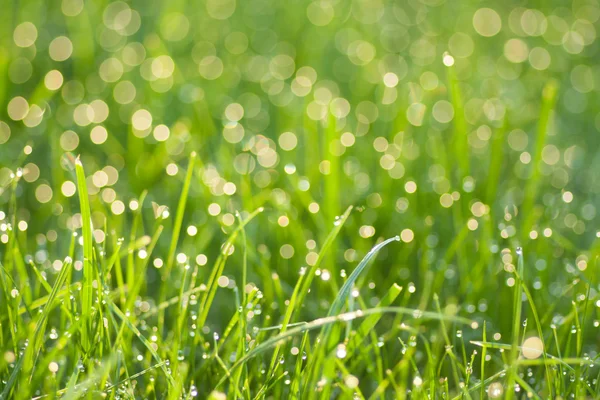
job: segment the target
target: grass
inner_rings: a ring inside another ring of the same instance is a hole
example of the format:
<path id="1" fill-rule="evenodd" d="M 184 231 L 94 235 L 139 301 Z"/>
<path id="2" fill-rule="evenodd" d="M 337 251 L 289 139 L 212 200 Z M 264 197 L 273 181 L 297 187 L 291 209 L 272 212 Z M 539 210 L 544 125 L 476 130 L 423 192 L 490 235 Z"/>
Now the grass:
<path id="1" fill-rule="evenodd" d="M 0 399 L 369 399 L 600 398 L 598 335 L 599 180 L 596 42 L 599 9 L 594 2 L 547 2 L 534 5 L 423 1 L 292 2 L 211 0 L 195 4 L 178 1 L 153 5 L 137 2 L 28 1 L 7 3 L 0 38 Z"/>

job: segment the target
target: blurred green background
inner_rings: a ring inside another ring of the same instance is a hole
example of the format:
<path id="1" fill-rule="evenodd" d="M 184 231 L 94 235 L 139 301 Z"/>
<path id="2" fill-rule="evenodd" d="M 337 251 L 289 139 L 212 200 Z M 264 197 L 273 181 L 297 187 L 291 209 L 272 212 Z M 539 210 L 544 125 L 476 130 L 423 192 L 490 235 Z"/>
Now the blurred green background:
<path id="1" fill-rule="evenodd" d="M 132 215 L 144 190 L 143 225 L 132 237 L 152 234 L 157 207 L 165 205 L 173 217 L 192 150 L 198 154 L 178 249 L 180 264 L 211 264 L 235 222 L 235 210 L 248 212 L 264 205 L 265 211 L 248 228 L 250 277 L 272 302 L 264 307 L 281 309 L 303 266 L 314 264 L 318 248 L 348 205 L 356 206 L 320 276 L 316 294 L 305 306 L 306 317 L 322 316 L 343 278 L 378 240 L 400 234 L 404 243 L 384 249 L 367 277 L 374 301 L 395 281 L 415 292 L 440 293 L 445 301 L 476 318 L 488 318 L 490 331 L 510 332 L 511 282 L 512 248 L 523 246 L 537 306 L 572 302 L 563 289 L 576 278 L 587 282 L 587 263 L 595 253 L 600 181 L 598 91 L 600 87 L 597 36 L 600 7 L 597 1 L 517 1 L 495 2 L 426 0 L 397 2 L 373 0 L 325 1 L 212 0 L 199 2 L 16 1 L 3 0 L 0 49 L 0 217 L 8 218 L 13 176 L 18 175 L 16 220 L 25 253 L 49 271 L 53 261 L 67 255 L 70 231 L 81 226 L 71 155 L 80 155 L 86 170 L 96 241 L 111 249 L 117 238 L 130 236 Z M 152 263 L 167 253 L 170 233 L 160 239 Z M 237 251 L 226 274 L 239 280 L 239 256 Z M 232 311 L 236 306 L 221 293 L 216 307 Z M 160 272 L 149 268 L 147 296 Z M 218 328 L 227 322 L 216 317 L 210 322 Z M 0 231 L 0 249 L 9 237 Z M 551 310 L 548 318 L 560 324 Z M 166 218 L 167 232 L 173 222 Z"/>

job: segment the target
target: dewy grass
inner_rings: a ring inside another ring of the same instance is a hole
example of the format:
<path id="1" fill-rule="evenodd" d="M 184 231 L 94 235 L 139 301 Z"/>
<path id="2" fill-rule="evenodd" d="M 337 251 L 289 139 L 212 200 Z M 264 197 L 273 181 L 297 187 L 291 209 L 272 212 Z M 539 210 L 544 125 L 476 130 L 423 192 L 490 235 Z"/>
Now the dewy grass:
<path id="1" fill-rule="evenodd" d="M 83 165 L 78 157 L 75 162 L 82 224 L 83 254 L 83 271 L 81 315 L 84 321 L 85 328 L 81 333 L 81 338 L 82 346 L 85 352 L 91 352 L 92 348 L 94 323 L 93 294 L 94 294 L 93 281 L 98 285 L 97 275 L 97 269 L 93 254 L 91 217 L 86 180 Z"/>
<path id="2" fill-rule="evenodd" d="M 19 397 L 23 392 L 43 398 L 57 396 L 76 398 L 92 393 L 114 396 L 120 393 L 136 393 L 134 382 L 148 382 L 150 390 L 172 398 L 197 396 L 200 390 L 230 392 L 241 398 L 265 397 L 270 393 L 286 393 L 295 398 L 346 396 L 376 398 L 390 392 L 401 399 L 410 391 L 416 397 L 431 393 L 453 393 L 461 396 L 490 395 L 501 376 L 506 376 L 507 384 L 535 394 L 535 382 L 522 376 L 522 370 L 541 367 L 540 375 L 549 393 L 568 390 L 552 370 L 558 366 L 572 376 L 582 376 L 593 368 L 594 360 L 581 354 L 582 333 L 575 335 L 575 352 L 573 356 L 548 354 L 544 326 L 538 315 L 532 295 L 526 285 L 524 256 L 520 247 L 515 250 L 517 261 L 512 328 L 513 343 L 487 342 L 487 329 L 480 340 L 471 340 L 471 344 L 482 351 L 473 351 L 467 360 L 462 337 L 464 329 L 477 329 L 475 321 L 455 316 L 447 306 L 445 312 L 435 295 L 436 311 L 393 306 L 402 291 L 395 283 L 374 308 L 370 308 L 358 297 L 360 307 L 341 312 L 345 303 L 355 297 L 356 281 L 361 274 L 368 283 L 367 265 L 385 245 L 401 239 L 396 237 L 383 241 L 373 248 L 346 279 L 332 301 L 326 316 L 310 322 L 291 323 L 294 312 L 301 313 L 303 302 L 310 300 L 311 277 L 316 275 L 326 252 L 351 215 L 351 208 L 335 220 L 332 231 L 325 239 L 321 253 L 308 271 L 302 271 L 279 325 L 270 328 L 267 318 L 263 327 L 246 328 L 264 295 L 248 284 L 248 262 L 258 255 L 248 248 L 247 225 L 265 209 L 261 208 L 250 214 L 241 213 L 204 284 L 197 281 L 198 267 L 191 276 L 187 266 L 176 296 L 141 310 L 136 304 L 145 286 L 142 280 L 132 279 L 132 287 L 104 287 L 102 301 L 89 305 L 88 298 L 79 304 L 76 296 L 66 297 L 71 291 L 85 293 L 85 269 L 80 283 L 73 275 L 71 256 L 63 263 L 52 287 L 37 265 L 30 259 L 31 270 L 39 284 L 29 288 L 32 302 L 3 315 L 3 322 L 21 315 L 35 316 L 37 322 L 2 387 L 2 398 Z M 237 244 L 243 248 L 241 279 L 243 292 L 237 291 L 232 317 L 222 336 L 214 334 L 211 339 L 201 339 L 207 333 L 198 326 L 206 326 L 219 287 L 227 286 L 221 280 L 230 251 Z M 82 223 L 82 268 L 90 267 L 86 260 L 96 260 L 88 290 L 107 284 L 118 258 L 130 256 L 122 251 L 120 242 L 110 254 L 86 245 L 85 234 L 94 242 L 91 223 L 87 227 Z M 72 351 L 78 363 L 74 373 L 64 375 L 64 385 L 57 385 L 58 351 L 41 358 L 48 321 L 53 316 L 52 331 L 57 327 L 80 343 L 81 350 L 63 343 L 62 351 Z M 539 359 L 522 358 L 521 352 L 538 350 L 521 346 L 521 308 L 524 294 L 531 308 L 536 332 L 542 344 Z M 389 327 L 388 337 L 398 336 L 402 356 L 392 365 L 388 355 L 377 350 L 387 342 L 381 337 L 369 340 L 389 313 L 399 316 L 402 325 Z M 164 226 L 159 224 L 152 237 L 133 244 L 129 249 L 144 249 L 146 256 L 133 264 L 140 274 L 148 274 L 147 268 Z M 173 344 L 159 341 L 155 329 L 148 329 L 147 322 L 161 312 L 165 312 L 163 331 L 170 323 L 177 330 L 168 333 Z M 364 375 L 375 384 L 355 388 L 356 369 L 373 355 L 377 356 L 378 372 L 365 370 Z M 91 222 L 83 165 L 77 161 L 81 216 Z M 22 386 L 43 378 L 40 364 L 51 370 L 56 384 L 47 386 L 50 391 L 22 391 Z M 508 351 L 507 368 L 500 371 L 491 366 L 484 367 L 491 350 Z M 442 357 L 437 352 L 439 347 L 426 335 L 416 333 L 426 326 L 435 331 L 430 319 L 439 321 Z M 110 342 L 115 350 L 104 349 L 104 357 L 98 358 L 99 348 L 89 341 L 94 336 L 97 343 Z M 428 364 L 421 369 L 415 348 L 422 342 Z M 581 332 L 581 311 L 576 307 L 571 313 L 576 331 Z M 590 395 L 595 393 L 592 385 L 574 385 L 572 390 Z M 448 251 L 452 254 L 466 238 L 463 233 L 453 240 Z M 3 288 L 16 284 L 4 268 Z M 125 313 L 116 305 L 122 291 L 126 294 Z M 350 326 L 353 320 L 363 319 L 344 335 L 338 324 Z M 292 371 L 282 368 L 290 357 L 295 357 Z M 173 305 L 178 309 L 172 322 L 167 311 Z M 136 368 L 131 358 L 149 365 L 142 369 Z M 478 379 L 473 366 L 479 361 L 482 380 Z M 447 333 L 452 327 L 457 329 L 458 342 Z M 451 382 L 440 378 L 449 366 Z M 207 387 L 194 370 L 213 382 Z M 106 266 L 105 273 L 99 274 L 97 265 Z M 309 332 L 321 329 L 320 335 L 312 337 Z M 93 321 L 102 317 L 102 328 Z M 403 332 L 411 332 L 409 337 L 402 340 Z M 71 248 L 77 243 L 77 236 L 73 236 Z"/>
<path id="3" fill-rule="evenodd" d="M 23 0 L 3 2 L 0 29 L 0 399 L 18 399 L 369 399 L 600 398 L 599 328 L 600 187 L 598 43 L 600 6 L 594 1 L 495 2 L 355 0 L 298 2 L 213 0 L 202 2 L 107 2 Z"/>
<path id="4" fill-rule="evenodd" d="M 507 382 L 508 387 L 512 387 L 514 385 L 517 374 L 517 367 L 516 363 L 519 352 L 519 344 L 521 340 L 521 328 L 522 322 L 521 318 L 522 314 L 523 294 L 523 289 L 522 289 L 524 273 L 523 250 L 519 247 L 517 250 L 517 256 L 518 260 L 517 265 L 516 281 L 514 294 L 513 313 L 513 317 L 512 346 L 510 351 L 509 360 L 511 367 L 509 368 Z M 512 399 L 514 395 L 514 391 L 507 391 L 507 399 Z"/>

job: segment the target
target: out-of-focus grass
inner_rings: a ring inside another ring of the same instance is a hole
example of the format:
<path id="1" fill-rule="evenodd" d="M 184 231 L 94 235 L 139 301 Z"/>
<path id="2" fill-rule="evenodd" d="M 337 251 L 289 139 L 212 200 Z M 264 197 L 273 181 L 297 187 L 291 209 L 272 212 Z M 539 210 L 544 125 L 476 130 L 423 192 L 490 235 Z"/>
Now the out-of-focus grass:
<path id="1" fill-rule="evenodd" d="M 479 4 L 438 0 L 392 2 L 373 0 L 293 2 L 214 0 L 192 3 L 29 1 L 2 3 L 0 38 L 0 398 L 7 398 L 352 398 L 598 397 L 600 390 L 597 365 L 598 243 L 598 97 L 597 34 L 600 7 L 596 1 Z M 400 242 L 383 246 L 385 240 L 399 236 Z"/>

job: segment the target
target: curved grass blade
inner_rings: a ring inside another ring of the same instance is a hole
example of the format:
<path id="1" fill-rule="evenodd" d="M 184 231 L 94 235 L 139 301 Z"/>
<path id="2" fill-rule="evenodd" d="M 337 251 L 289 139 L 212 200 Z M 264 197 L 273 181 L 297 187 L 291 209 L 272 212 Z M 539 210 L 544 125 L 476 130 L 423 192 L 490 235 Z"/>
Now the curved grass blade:
<path id="1" fill-rule="evenodd" d="M 540 365 L 544 364 L 553 365 L 561 365 L 573 372 L 575 371 L 569 364 L 594 364 L 593 360 L 588 358 L 563 358 L 560 356 L 555 356 L 547 352 L 543 351 L 540 358 L 534 359 L 518 359 L 515 363 L 519 365 Z M 510 344 L 494 342 L 472 341 L 470 343 L 478 347 L 505 350 L 510 350 L 513 346 Z M 525 349 L 530 350 L 539 350 L 521 346 L 516 348 L 519 350 Z"/>
<path id="2" fill-rule="evenodd" d="M 328 312 L 328 316 L 339 314 L 348 297 L 349 297 L 353 287 L 360 274 L 366 269 L 369 264 L 369 261 L 385 246 L 395 241 L 400 241 L 400 236 L 395 236 L 384 241 L 373 247 L 353 271 L 344 284 L 338 293 Z"/>
<path id="3" fill-rule="evenodd" d="M 143 375 L 157 368 L 161 367 L 165 364 L 164 360 L 163 362 L 155 364 L 151 366 L 120 381 L 116 383 L 110 385 L 106 387 L 105 391 L 107 392 L 113 389 L 118 387 L 123 384 L 127 382 L 130 382 Z"/>
<path id="4" fill-rule="evenodd" d="M 371 260 L 382 248 L 391 243 L 400 240 L 400 236 L 395 236 L 384 241 L 378 244 L 371 249 L 353 271 L 340 289 L 329 310 L 328 317 L 339 314 L 351 293 L 353 287 L 360 274 L 365 271 Z M 334 366 L 331 360 L 325 361 L 325 356 L 330 343 L 329 341 L 333 327 L 333 325 L 325 325 L 322 329 L 319 335 L 320 340 L 316 344 L 313 357 L 307 368 L 309 378 L 306 387 L 311 389 L 323 369 L 330 372 Z"/>
<path id="5" fill-rule="evenodd" d="M 389 313 L 393 314 L 414 315 L 417 310 L 421 319 L 440 320 L 444 320 L 462 324 L 469 324 L 473 322 L 465 318 L 453 316 L 449 316 L 434 312 L 423 311 L 402 307 L 380 307 L 364 310 L 359 310 L 342 314 L 320 318 L 294 328 L 288 330 L 270 338 L 252 349 L 243 357 L 238 360 L 230 367 L 229 371 L 233 371 L 250 359 L 283 343 L 299 334 L 339 322 L 348 322 L 358 318 L 366 317 L 375 314 Z M 221 385 L 229 378 L 225 376 L 219 382 L 216 387 Z"/>

